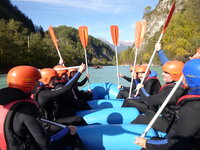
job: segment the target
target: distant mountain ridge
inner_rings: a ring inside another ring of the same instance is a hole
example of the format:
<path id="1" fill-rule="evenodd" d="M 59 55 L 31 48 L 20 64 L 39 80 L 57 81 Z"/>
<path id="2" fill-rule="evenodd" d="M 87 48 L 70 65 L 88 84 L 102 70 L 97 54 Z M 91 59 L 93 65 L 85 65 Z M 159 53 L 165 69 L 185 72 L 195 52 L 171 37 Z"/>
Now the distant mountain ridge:
<path id="1" fill-rule="evenodd" d="M 121 52 L 128 49 L 129 48 L 133 46 L 133 41 L 125 40 L 123 41 L 119 41 L 118 47 L 117 48 L 119 54 Z M 100 40 L 107 44 L 114 50 L 114 46 L 112 41 L 108 41 L 102 38 L 99 38 Z"/>

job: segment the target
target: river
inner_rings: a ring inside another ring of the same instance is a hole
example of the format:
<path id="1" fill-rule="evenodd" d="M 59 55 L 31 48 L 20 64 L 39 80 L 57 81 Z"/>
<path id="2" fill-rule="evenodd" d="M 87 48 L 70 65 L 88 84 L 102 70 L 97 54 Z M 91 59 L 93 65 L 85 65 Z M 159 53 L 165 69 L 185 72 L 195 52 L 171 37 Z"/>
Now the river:
<path id="1" fill-rule="evenodd" d="M 103 68 L 99 69 L 94 69 L 91 67 L 89 67 L 90 79 L 90 83 L 95 83 L 106 82 L 113 83 L 117 84 L 116 67 L 117 66 L 103 66 Z M 119 66 L 119 72 L 125 75 L 130 77 L 130 72 L 129 70 L 130 66 Z M 154 66 L 149 69 L 157 71 L 158 75 L 158 77 L 162 85 L 164 84 L 161 75 L 162 71 L 160 66 Z M 0 74 L 0 88 L 5 87 L 6 87 L 6 74 L 2 74 L 1 76 Z M 120 84 L 124 86 L 130 86 L 130 83 L 125 80 L 121 78 L 120 79 Z M 85 73 L 81 76 L 80 80 L 84 78 L 85 77 Z M 86 84 L 85 86 L 87 86 Z"/>

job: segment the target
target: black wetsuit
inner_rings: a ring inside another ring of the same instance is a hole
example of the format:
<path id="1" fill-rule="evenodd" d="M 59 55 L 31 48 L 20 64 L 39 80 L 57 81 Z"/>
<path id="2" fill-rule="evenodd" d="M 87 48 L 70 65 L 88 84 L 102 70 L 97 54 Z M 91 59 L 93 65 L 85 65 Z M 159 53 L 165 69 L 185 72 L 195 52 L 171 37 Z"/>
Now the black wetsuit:
<path id="1" fill-rule="evenodd" d="M 75 139 L 69 134 L 66 135 L 65 138 L 60 140 L 56 142 L 51 142 L 49 136 L 43 128 L 41 124 L 38 122 L 37 117 L 39 117 L 39 113 L 38 109 L 36 105 L 28 101 L 32 101 L 27 94 L 20 90 L 15 88 L 5 88 L 0 90 L 0 96 L 1 98 L 0 105 L 6 105 L 10 103 L 18 100 L 19 102 L 18 102 L 12 106 L 10 111 L 5 119 L 5 135 L 7 142 L 7 150 L 20 150 L 18 149 L 27 150 L 31 149 L 35 150 L 39 150 L 62 149 Z M 21 100 L 29 100 L 27 101 L 20 101 Z"/>
<path id="2" fill-rule="evenodd" d="M 145 79 L 144 84 L 144 88 L 148 94 L 149 93 L 150 95 L 154 95 L 158 93 L 161 86 L 159 80 L 155 77 L 149 77 Z M 117 96 L 118 99 L 126 99 L 129 95 L 129 93 L 130 87 L 123 87 L 123 90 L 120 90 L 120 91 Z M 132 93 L 131 92 L 131 97 L 134 97 L 135 93 L 136 85 L 137 84 L 133 82 Z M 131 82 L 131 78 L 125 76 L 124 78 L 128 81 Z M 138 84 L 141 81 L 137 79 Z M 135 79 L 134 81 L 136 81 Z"/>
<path id="3" fill-rule="evenodd" d="M 139 99 L 135 100 L 125 100 L 123 106 L 134 107 L 138 108 L 140 112 L 142 112 L 146 114 L 144 115 L 139 115 L 136 119 L 131 122 L 133 124 L 148 124 L 151 120 L 155 114 L 159 106 L 161 106 L 164 101 L 167 97 L 175 85 L 175 83 L 170 83 L 172 84 L 167 84 L 163 86 L 162 87 L 160 93 L 158 94 L 146 97 L 140 90 L 140 94 L 143 96 Z M 169 132 L 168 131 L 171 126 L 171 122 L 172 122 L 174 118 L 175 108 L 176 103 L 179 98 L 187 93 L 187 90 L 185 86 L 180 85 L 177 89 L 176 91 L 169 101 L 167 105 L 161 114 L 162 114 L 156 121 L 152 127 L 157 130 L 165 132 Z"/>
<path id="4" fill-rule="evenodd" d="M 200 95 L 185 95 L 179 99 L 176 109 L 177 114 L 176 115 L 176 119 L 173 125 L 173 128 L 171 128 L 169 133 L 166 139 L 148 140 L 147 143 L 147 149 L 145 150 L 199 150 L 200 148 L 200 140 L 199 136 L 200 130 L 200 102 Z M 200 94 L 200 89 L 198 93 Z"/>
<path id="5" fill-rule="evenodd" d="M 77 88 L 80 86 L 82 86 L 87 82 L 88 78 L 86 77 L 80 82 L 76 82 L 78 83 L 74 85 L 72 91 L 73 89 L 74 94 L 76 95 L 78 100 L 83 100 L 87 101 L 88 100 L 92 100 L 93 95 L 92 92 L 80 90 Z"/>
<path id="6" fill-rule="evenodd" d="M 43 116 L 47 119 L 55 121 L 68 125 L 70 124 L 78 126 L 79 125 L 86 125 L 86 123 L 82 117 L 78 116 L 76 116 L 76 112 L 74 104 L 74 100 L 69 97 L 66 96 L 69 91 L 71 90 L 72 86 L 76 83 L 79 78 L 81 74 L 81 73 L 78 72 L 74 77 L 74 78 L 67 83 L 67 86 L 63 86 L 63 85 L 56 88 L 44 87 L 39 89 L 35 95 L 35 99 L 39 104 L 41 109 L 42 115 Z M 55 129 L 50 129 L 53 130 Z"/>

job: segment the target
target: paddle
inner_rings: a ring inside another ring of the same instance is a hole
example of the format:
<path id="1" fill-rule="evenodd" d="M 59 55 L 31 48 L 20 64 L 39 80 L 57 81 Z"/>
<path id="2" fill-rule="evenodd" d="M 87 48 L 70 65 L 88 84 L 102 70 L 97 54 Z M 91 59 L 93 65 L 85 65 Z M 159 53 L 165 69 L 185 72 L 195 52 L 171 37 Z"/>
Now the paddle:
<path id="1" fill-rule="evenodd" d="M 142 20 L 144 21 L 140 21 L 136 22 L 135 38 L 135 56 L 134 61 L 133 70 L 131 74 L 131 82 L 130 87 L 129 94 L 128 98 L 131 98 L 131 94 L 133 83 L 133 74 L 135 71 L 136 64 L 138 52 L 139 49 L 142 44 L 142 43 L 146 29 L 146 21 Z M 134 47 L 133 48 L 134 50 Z"/>
<path id="2" fill-rule="evenodd" d="M 65 128 L 68 126 L 52 121 L 41 118 L 37 118 L 38 121 L 42 122 L 53 125 L 58 127 Z"/>
<path id="3" fill-rule="evenodd" d="M 59 56 L 59 58 L 63 60 L 61 55 L 60 52 L 59 48 L 58 47 L 57 39 L 56 39 L 54 31 L 51 25 L 50 25 L 49 29 L 48 29 L 53 42 L 55 46 Z"/>
<path id="4" fill-rule="evenodd" d="M 169 23 L 173 13 L 175 9 L 175 6 L 176 0 L 173 2 L 173 3 L 169 13 L 165 24 L 163 28 L 158 41 L 156 42 L 160 43 L 160 42 Z M 157 50 L 155 48 L 153 52 L 153 53 L 150 59 L 147 67 L 144 74 L 142 79 L 140 83 L 143 84 L 144 81 L 148 71 L 155 55 Z M 138 89 L 135 96 L 137 96 L 139 92 L 139 91 Z"/>
<path id="5" fill-rule="evenodd" d="M 159 116 L 169 101 L 177 89 L 181 83 L 183 79 L 183 74 L 178 81 L 177 81 L 175 86 L 174 86 L 172 90 L 167 97 L 161 106 L 152 119 L 148 125 L 145 130 L 142 134 L 141 137 L 145 137 L 145 136 L 149 130 L 155 122 L 156 120 Z"/>
<path id="6" fill-rule="evenodd" d="M 119 35 L 119 30 L 117 25 L 113 25 L 111 26 L 110 27 L 111 35 L 113 42 L 113 43 L 115 47 L 116 61 L 117 72 L 118 86 L 120 85 L 119 80 L 119 76 L 118 75 L 119 73 L 118 60 L 117 48 Z"/>
<path id="7" fill-rule="evenodd" d="M 86 26 L 80 26 L 78 30 L 79 30 L 79 35 L 81 43 L 84 49 L 85 57 L 86 69 L 86 73 L 89 74 L 88 68 L 88 64 L 87 57 L 86 48 L 88 44 L 88 27 Z M 88 79 L 88 89 L 90 89 L 90 85 L 89 78 Z"/>
<path id="8" fill-rule="evenodd" d="M 64 70 L 73 69 L 77 69 L 81 66 L 73 66 L 71 67 L 62 68 L 58 68 L 54 69 L 57 71 Z"/>

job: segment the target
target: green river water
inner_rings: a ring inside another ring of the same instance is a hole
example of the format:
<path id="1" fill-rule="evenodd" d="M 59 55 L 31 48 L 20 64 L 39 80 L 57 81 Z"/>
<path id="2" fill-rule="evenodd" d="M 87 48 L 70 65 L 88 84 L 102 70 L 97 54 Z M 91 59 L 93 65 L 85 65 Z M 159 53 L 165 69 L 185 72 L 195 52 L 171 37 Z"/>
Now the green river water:
<path id="1" fill-rule="evenodd" d="M 103 68 L 99 69 L 94 69 L 91 67 L 89 67 L 90 79 L 90 83 L 105 82 L 113 83 L 117 84 L 117 78 L 116 73 L 117 75 L 116 66 L 103 66 Z M 130 73 L 129 70 L 130 66 L 119 66 L 119 72 L 125 75 L 130 77 Z M 164 84 L 161 76 L 162 70 L 160 66 L 154 66 L 149 69 L 157 71 L 158 75 L 158 77 L 162 85 Z M 6 74 L 2 74 L 1 76 L 0 74 L 0 88 L 8 86 L 6 84 Z M 126 86 L 130 86 L 130 83 L 125 80 L 121 78 L 120 79 L 120 84 Z M 81 76 L 80 80 L 84 78 L 85 77 L 85 73 Z M 85 86 L 87 86 L 86 84 Z"/>

